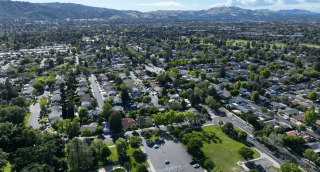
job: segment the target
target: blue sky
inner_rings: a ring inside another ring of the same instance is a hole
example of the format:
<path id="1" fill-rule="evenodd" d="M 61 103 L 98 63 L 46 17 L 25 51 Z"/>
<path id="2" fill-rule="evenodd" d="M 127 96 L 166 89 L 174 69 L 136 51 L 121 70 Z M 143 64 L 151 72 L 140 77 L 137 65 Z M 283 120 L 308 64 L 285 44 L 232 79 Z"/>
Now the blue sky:
<path id="1" fill-rule="evenodd" d="M 70 3 L 74 3 L 98 7 L 102 7 L 121 10 L 136 10 L 144 12 L 160 10 L 205 10 L 213 7 L 228 6 L 235 6 L 243 8 L 252 9 L 267 9 L 272 10 L 295 9 L 300 9 L 307 10 L 320 13 L 320 0 L 88 0 L 30 0 L 26 0 L 30 2 L 41 3 L 53 2 Z"/>

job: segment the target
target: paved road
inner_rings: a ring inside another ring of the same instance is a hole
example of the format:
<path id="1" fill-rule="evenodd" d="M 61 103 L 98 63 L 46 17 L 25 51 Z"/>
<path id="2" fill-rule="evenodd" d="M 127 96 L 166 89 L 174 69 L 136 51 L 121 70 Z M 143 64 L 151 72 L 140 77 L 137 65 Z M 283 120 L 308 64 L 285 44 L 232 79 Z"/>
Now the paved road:
<path id="1" fill-rule="evenodd" d="M 31 105 L 29 108 L 31 113 L 31 115 L 28 122 L 28 126 L 32 126 L 34 128 L 40 128 L 41 126 L 38 121 L 38 118 L 40 114 L 41 109 L 39 103 L 40 97 L 44 96 L 48 96 L 47 95 L 49 92 L 45 90 L 43 94 L 36 97 L 38 98 L 38 99 L 35 105 Z"/>
<path id="2" fill-rule="evenodd" d="M 151 71 L 149 72 L 154 72 L 158 74 L 161 74 L 159 73 L 166 71 L 164 69 L 157 67 L 156 67 L 152 65 L 148 66 L 149 65 L 145 65 L 146 70 Z"/>
<path id="3" fill-rule="evenodd" d="M 134 72 L 130 72 L 130 77 L 131 75 L 132 81 L 133 79 L 137 87 L 141 88 L 143 91 L 144 92 L 148 92 L 150 93 L 149 96 L 151 97 L 151 101 L 153 105 L 158 106 L 159 106 L 158 103 L 158 99 L 157 95 L 155 95 L 151 94 L 151 93 L 150 90 L 149 90 L 145 88 L 144 88 L 143 84 L 140 79 L 137 78 L 133 73 Z"/>
<path id="4" fill-rule="evenodd" d="M 95 82 L 96 78 L 92 73 L 90 77 L 89 78 L 89 79 L 91 83 L 92 90 L 95 98 L 96 98 L 98 102 L 98 106 L 99 110 L 102 110 L 102 108 L 104 104 L 104 102 L 102 96 L 100 92 L 100 89 L 98 83 Z"/>
<path id="5" fill-rule="evenodd" d="M 45 64 L 44 63 L 46 59 L 47 58 L 43 58 L 43 59 L 40 64 L 40 67 L 44 67 Z"/>
<path id="6" fill-rule="evenodd" d="M 13 64 L 14 62 L 14 60 L 11 61 L 6 64 L 6 65 L 1 67 L 2 70 L 7 71 L 8 67 L 9 69 L 10 64 Z"/>

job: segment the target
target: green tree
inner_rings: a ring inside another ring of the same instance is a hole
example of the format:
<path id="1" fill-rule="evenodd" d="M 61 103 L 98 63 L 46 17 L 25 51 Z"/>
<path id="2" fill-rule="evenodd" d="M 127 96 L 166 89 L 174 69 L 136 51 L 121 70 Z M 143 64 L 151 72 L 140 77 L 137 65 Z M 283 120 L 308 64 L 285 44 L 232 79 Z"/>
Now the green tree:
<path id="1" fill-rule="evenodd" d="M 138 136 L 133 136 L 129 138 L 129 142 L 131 147 L 135 149 L 139 148 L 141 143 L 142 143 L 142 139 Z"/>
<path id="2" fill-rule="evenodd" d="M 238 150 L 238 154 L 244 159 L 247 161 L 248 160 L 253 158 L 254 152 L 251 148 L 243 146 L 244 147 L 242 147 Z"/>
<path id="3" fill-rule="evenodd" d="M 100 124 L 96 129 L 96 134 L 100 135 L 103 134 L 104 130 L 104 129 Z"/>
<path id="4" fill-rule="evenodd" d="M 306 112 L 304 118 L 305 123 L 306 125 L 311 127 L 315 125 L 315 123 L 319 117 L 319 115 L 313 110 L 309 110 L 307 111 Z"/>
<path id="5" fill-rule="evenodd" d="M 241 86 L 241 82 L 239 81 L 237 81 L 234 86 L 234 90 L 235 89 L 239 90 Z"/>
<path id="6" fill-rule="evenodd" d="M 89 129 L 85 129 L 81 132 L 82 134 L 82 136 L 87 137 L 89 137 L 93 135 L 92 131 Z"/>
<path id="7" fill-rule="evenodd" d="M 149 140 L 152 136 L 152 134 L 148 131 L 146 131 L 143 136 L 144 136 L 146 140 Z"/>
<path id="8" fill-rule="evenodd" d="M 113 111 L 112 106 L 113 105 L 109 104 L 109 102 L 105 102 L 104 106 L 103 107 L 101 113 L 100 111 L 100 116 L 104 117 L 106 120 L 109 120 L 110 116 L 114 113 L 114 109 Z"/>
<path id="9" fill-rule="evenodd" d="M 202 81 L 206 79 L 206 73 L 202 72 L 201 71 L 200 76 Z"/>
<path id="10" fill-rule="evenodd" d="M 127 169 L 129 172 L 131 170 L 132 166 L 133 165 L 129 162 L 125 162 L 124 166 L 126 170 Z"/>
<path id="11" fill-rule="evenodd" d="M 312 149 L 306 149 L 304 153 L 303 154 L 304 157 L 310 161 L 308 162 L 317 160 L 319 156 L 318 157 L 318 153 L 317 155 Z"/>
<path id="12" fill-rule="evenodd" d="M 305 125 L 301 124 L 297 126 L 297 128 L 299 132 L 304 131 L 308 130 L 307 129 Z"/>
<path id="13" fill-rule="evenodd" d="M 138 164 L 137 167 L 137 172 L 148 172 L 148 171 L 147 167 L 143 164 Z"/>
<path id="14" fill-rule="evenodd" d="M 158 114 L 154 114 L 152 115 L 154 124 L 157 126 L 161 125 L 163 123 L 162 118 L 162 113 L 160 112 L 156 113 Z"/>
<path id="15" fill-rule="evenodd" d="M 271 74 L 270 70 L 264 69 L 260 71 L 260 68 L 259 71 L 260 75 L 264 77 L 266 79 L 268 79 L 269 78 Z"/>
<path id="16" fill-rule="evenodd" d="M 234 129 L 233 124 L 230 122 L 228 122 L 224 124 L 223 129 L 228 132 L 232 132 Z"/>
<path id="17" fill-rule="evenodd" d="M 3 153 L 2 148 L 0 148 L 0 169 L 5 167 L 7 164 L 7 159 L 9 155 L 9 153 L 4 152 Z"/>
<path id="18" fill-rule="evenodd" d="M 244 140 L 248 139 L 247 138 L 247 133 L 245 131 L 241 131 L 238 133 L 238 137 Z"/>
<path id="19" fill-rule="evenodd" d="M 219 70 L 219 76 L 220 78 L 224 78 L 226 76 L 226 72 L 225 67 L 226 66 L 222 65 Z"/>
<path id="20" fill-rule="evenodd" d="M 96 109 L 96 108 L 98 105 L 97 99 L 96 98 L 92 98 L 90 101 L 90 105 L 92 109 Z"/>
<path id="21" fill-rule="evenodd" d="M 137 125 L 133 124 L 131 126 L 131 131 L 138 130 L 138 129 Z"/>
<path id="22" fill-rule="evenodd" d="M 191 154 L 192 155 L 198 155 L 201 150 L 202 146 L 203 148 L 203 143 L 201 138 L 197 136 L 192 138 L 191 138 L 188 143 L 187 146 L 188 153 L 189 151 Z"/>
<path id="23" fill-rule="evenodd" d="M 255 75 L 256 74 L 252 73 L 250 75 L 250 81 L 254 81 Z"/>
<path id="24" fill-rule="evenodd" d="M 300 172 L 302 171 L 298 168 L 297 164 L 291 163 L 283 163 L 285 164 L 281 164 L 280 168 L 281 172 Z"/>
<path id="25" fill-rule="evenodd" d="M 251 95 L 251 101 L 255 102 L 256 104 L 259 100 L 259 95 L 257 91 L 253 91 L 253 93 Z"/>
<path id="26" fill-rule="evenodd" d="M 41 78 L 39 78 L 33 83 L 33 87 L 38 90 L 42 90 L 43 89 L 45 85 L 45 81 Z"/>
<path id="27" fill-rule="evenodd" d="M 246 82 L 241 82 L 241 87 L 243 88 L 247 88 L 248 87 L 248 83 Z"/>
<path id="28" fill-rule="evenodd" d="M 119 155 L 122 154 L 126 154 L 127 147 L 126 140 L 122 138 L 119 138 L 116 142 L 116 146 L 117 152 Z"/>
<path id="29" fill-rule="evenodd" d="M 205 87 L 208 88 L 210 84 L 210 81 L 205 81 Z"/>
<path id="30" fill-rule="evenodd" d="M 82 142 L 76 138 L 74 138 L 69 142 L 67 146 L 68 160 L 68 165 L 72 171 L 81 171 L 86 169 L 93 165 L 93 161 L 92 152 L 91 152 L 89 147 L 86 143 Z"/>
<path id="31" fill-rule="evenodd" d="M 105 162 L 107 161 L 107 159 L 112 153 L 108 146 L 106 144 L 104 145 L 103 146 L 101 150 L 101 155 L 100 156 L 102 161 Z"/>
<path id="32" fill-rule="evenodd" d="M 104 121 L 102 117 L 98 117 L 97 121 L 98 125 L 101 125 L 103 122 Z"/>
<path id="33" fill-rule="evenodd" d="M 22 107 L 26 107 L 27 105 L 26 98 L 23 96 L 19 96 L 15 98 L 12 98 L 13 105 L 16 105 Z"/>
<path id="34" fill-rule="evenodd" d="M 126 68 L 124 71 L 124 72 L 126 76 L 130 76 L 130 71 Z"/>
<path id="35" fill-rule="evenodd" d="M 224 121 L 220 120 L 219 119 L 218 124 L 220 127 L 220 129 L 223 124 L 223 122 Z"/>
<path id="36" fill-rule="evenodd" d="M 230 95 L 234 97 L 238 96 L 240 92 L 239 91 L 238 89 L 233 89 L 235 90 L 230 90 Z"/>
<path id="37" fill-rule="evenodd" d="M 109 119 L 110 129 L 111 130 L 114 132 L 121 132 L 123 127 L 122 124 L 122 118 L 120 113 L 113 113 L 110 117 Z"/>
<path id="38" fill-rule="evenodd" d="M 212 170 L 214 168 L 214 164 L 212 160 L 208 159 L 207 158 L 204 162 L 204 165 L 205 169 L 210 170 Z"/>
<path id="39" fill-rule="evenodd" d="M 315 101 L 317 98 L 317 93 L 314 91 L 313 91 L 309 93 L 308 98 L 309 99 L 313 101 Z"/>
<path id="40" fill-rule="evenodd" d="M 88 112 L 88 109 L 84 107 L 85 108 L 81 108 L 79 111 L 79 117 L 81 118 L 85 116 Z"/>
<path id="41" fill-rule="evenodd" d="M 272 132 L 269 136 L 268 140 L 269 144 L 273 146 L 273 148 L 277 147 L 278 146 L 282 146 L 283 144 L 283 135 L 281 134 L 274 133 Z"/>
<path id="42" fill-rule="evenodd" d="M 120 96 L 123 103 L 126 103 L 129 99 L 129 95 L 127 89 L 122 89 L 121 93 L 120 91 Z"/>

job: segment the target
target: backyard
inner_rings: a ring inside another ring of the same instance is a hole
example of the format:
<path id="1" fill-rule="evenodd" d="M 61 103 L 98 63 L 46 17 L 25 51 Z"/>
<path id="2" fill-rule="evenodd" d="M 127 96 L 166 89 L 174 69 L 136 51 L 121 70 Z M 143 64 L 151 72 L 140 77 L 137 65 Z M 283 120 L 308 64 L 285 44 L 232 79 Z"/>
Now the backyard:
<path id="1" fill-rule="evenodd" d="M 213 132 L 215 133 L 217 137 L 222 141 L 220 142 L 210 142 L 212 143 L 202 142 L 204 143 L 202 148 L 201 149 L 205 155 L 207 157 L 213 161 L 216 167 L 220 168 L 224 171 L 241 171 L 242 167 L 239 166 L 235 163 L 239 161 L 244 161 L 238 153 L 238 151 L 242 146 L 246 146 L 243 143 L 235 138 L 231 138 L 224 133 L 220 127 L 214 126 L 208 126 L 203 128 L 204 131 Z M 259 153 L 255 150 L 254 149 L 255 154 L 253 155 L 254 159 L 260 157 Z"/>

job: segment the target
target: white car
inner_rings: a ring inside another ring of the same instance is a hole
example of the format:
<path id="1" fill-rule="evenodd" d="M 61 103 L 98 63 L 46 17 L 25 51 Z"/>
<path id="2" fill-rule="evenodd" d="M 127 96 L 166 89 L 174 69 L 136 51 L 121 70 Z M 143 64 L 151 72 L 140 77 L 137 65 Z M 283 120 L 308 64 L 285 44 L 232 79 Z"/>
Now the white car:
<path id="1" fill-rule="evenodd" d="M 199 168 L 201 166 L 198 164 L 194 164 L 193 167 L 195 168 Z"/>
<path id="2" fill-rule="evenodd" d="M 154 148 L 157 149 L 159 148 L 159 145 L 154 145 Z"/>

